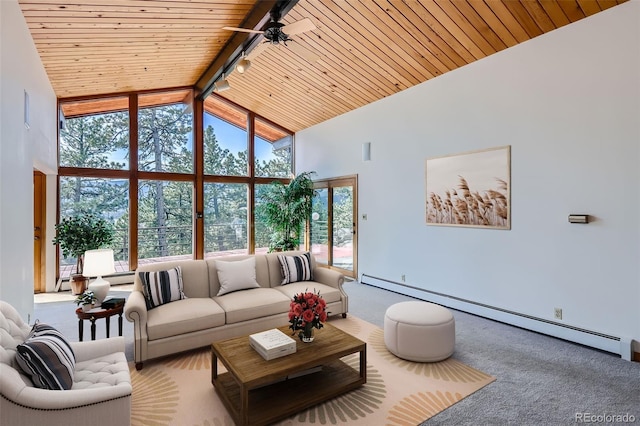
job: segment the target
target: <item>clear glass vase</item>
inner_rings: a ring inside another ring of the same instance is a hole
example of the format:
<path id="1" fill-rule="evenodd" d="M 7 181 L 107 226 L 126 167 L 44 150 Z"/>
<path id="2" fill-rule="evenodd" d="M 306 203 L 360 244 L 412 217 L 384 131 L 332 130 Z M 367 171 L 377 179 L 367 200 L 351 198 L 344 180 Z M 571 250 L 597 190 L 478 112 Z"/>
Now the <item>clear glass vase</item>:
<path id="1" fill-rule="evenodd" d="M 299 336 L 302 342 L 309 343 L 313 341 L 314 339 L 314 328 L 312 327 L 306 327 L 300 331 Z"/>

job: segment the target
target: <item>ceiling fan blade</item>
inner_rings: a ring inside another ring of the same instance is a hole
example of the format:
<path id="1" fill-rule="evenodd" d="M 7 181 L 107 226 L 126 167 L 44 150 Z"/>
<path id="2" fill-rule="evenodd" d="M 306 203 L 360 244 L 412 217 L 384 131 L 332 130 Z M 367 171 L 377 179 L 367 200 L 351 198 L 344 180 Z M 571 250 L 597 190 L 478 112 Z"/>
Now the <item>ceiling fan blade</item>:
<path id="1" fill-rule="evenodd" d="M 315 24 L 308 18 L 303 19 L 292 23 L 282 27 L 282 31 L 288 35 L 293 35 L 301 33 L 307 31 L 315 30 L 316 28 Z"/>
<path id="2" fill-rule="evenodd" d="M 242 32 L 262 34 L 264 32 L 262 31 L 254 30 L 242 28 L 232 27 L 224 27 L 221 29 L 225 30 Z"/>

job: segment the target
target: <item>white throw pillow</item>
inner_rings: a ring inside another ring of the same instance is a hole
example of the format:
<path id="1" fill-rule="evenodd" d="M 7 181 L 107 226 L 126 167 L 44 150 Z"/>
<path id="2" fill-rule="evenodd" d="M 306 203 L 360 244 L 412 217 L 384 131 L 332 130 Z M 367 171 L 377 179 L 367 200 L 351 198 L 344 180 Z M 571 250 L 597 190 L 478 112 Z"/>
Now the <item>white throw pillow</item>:
<path id="1" fill-rule="evenodd" d="M 216 266 L 218 277 L 220 284 L 220 288 L 217 296 L 240 290 L 260 287 L 256 279 L 255 261 L 255 257 L 251 257 L 244 260 L 238 261 L 222 261 L 216 260 Z"/>

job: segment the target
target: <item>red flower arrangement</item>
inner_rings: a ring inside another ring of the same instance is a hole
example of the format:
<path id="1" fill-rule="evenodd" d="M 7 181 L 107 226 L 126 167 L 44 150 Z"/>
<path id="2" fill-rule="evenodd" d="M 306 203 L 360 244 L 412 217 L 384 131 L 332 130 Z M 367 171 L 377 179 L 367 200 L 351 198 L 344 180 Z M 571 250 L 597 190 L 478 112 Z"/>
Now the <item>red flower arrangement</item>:
<path id="1" fill-rule="evenodd" d="M 302 340 L 304 336 L 308 336 L 312 335 L 312 328 L 321 329 L 327 318 L 326 303 L 322 297 L 314 292 L 306 292 L 295 295 L 290 305 L 289 317 L 290 327 L 293 331 L 300 330 L 299 336 Z"/>

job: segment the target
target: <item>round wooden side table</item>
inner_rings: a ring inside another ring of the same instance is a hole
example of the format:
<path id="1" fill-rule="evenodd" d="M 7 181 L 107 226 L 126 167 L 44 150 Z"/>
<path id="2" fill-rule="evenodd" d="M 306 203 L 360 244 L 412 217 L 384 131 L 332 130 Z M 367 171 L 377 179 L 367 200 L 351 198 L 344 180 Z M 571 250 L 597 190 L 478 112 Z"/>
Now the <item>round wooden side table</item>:
<path id="1" fill-rule="evenodd" d="M 76 314 L 79 320 L 79 341 L 83 342 L 83 333 L 84 329 L 83 322 L 85 320 L 91 320 L 91 340 L 96 340 L 96 319 L 105 318 L 106 324 L 106 337 L 110 338 L 110 317 L 118 314 L 118 320 L 119 336 L 122 336 L 123 332 L 123 320 L 122 318 L 124 305 L 122 305 L 117 307 L 109 309 L 95 308 L 89 311 L 85 312 L 80 308 L 76 308 Z"/>

